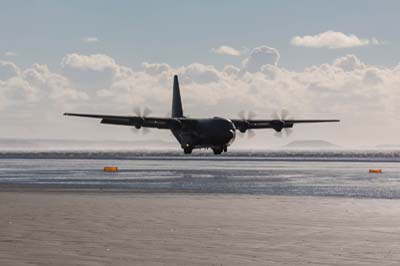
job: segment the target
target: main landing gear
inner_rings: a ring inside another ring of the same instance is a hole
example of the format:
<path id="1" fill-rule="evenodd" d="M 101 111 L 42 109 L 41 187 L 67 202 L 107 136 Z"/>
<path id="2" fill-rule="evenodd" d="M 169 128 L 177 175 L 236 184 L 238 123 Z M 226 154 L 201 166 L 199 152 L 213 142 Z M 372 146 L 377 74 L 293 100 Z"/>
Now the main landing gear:
<path id="1" fill-rule="evenodd" d="M 184 152 L 184 154 L 191 154 L 193 149 L 191 146 L 187 146 L 183 148 Z"/>
<path id="2" fill-rule="evenodd" d="M 227 146 L 222 147 L 221 145 L 220 147 L 218 147 L 212 148 L 213 152 L 215 155 L 219 155 L 223 153 L 221 152 L 227 152 Z"/>
<path id="3" fill-rule="evenodd" d="M 223 153 L 223 152 L 227 152 L 227 146 L 220 146 L 218 147 L 214 147 L 212 148 L 214 155 L 219 155 Z M 183 148 L 184 154 L 191 154 L 193 150 L 193 147 L 191 146 L 186 146 L 184 147 Z"/>
<path id="4" fill-rule="evenodd" d="M 214 155 L 218 155 L 222 154 L 223 150 L 223 148 L 222 147 L 218 147 L 216 148 L 212 148 Z"/>

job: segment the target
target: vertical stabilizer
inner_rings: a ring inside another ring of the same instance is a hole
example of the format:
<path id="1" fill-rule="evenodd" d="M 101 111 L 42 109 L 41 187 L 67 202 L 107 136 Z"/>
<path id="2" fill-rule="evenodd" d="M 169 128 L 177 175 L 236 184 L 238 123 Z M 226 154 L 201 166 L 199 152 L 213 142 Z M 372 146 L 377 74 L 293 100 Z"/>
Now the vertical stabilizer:
<path id="1" fill-rule="evenodd" d="M 178 77 L 176 74 L 174 77 L 173 91 L 172 108 L 172 117 L 183 117 L 183 112 L 179 86 Z"/>

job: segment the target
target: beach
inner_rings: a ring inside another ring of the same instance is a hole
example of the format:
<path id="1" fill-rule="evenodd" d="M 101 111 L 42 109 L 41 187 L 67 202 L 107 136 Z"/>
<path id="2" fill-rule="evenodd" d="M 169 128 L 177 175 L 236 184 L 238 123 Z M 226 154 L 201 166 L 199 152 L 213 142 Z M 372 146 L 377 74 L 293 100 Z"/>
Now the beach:
<path id="1" fill-rule="evenodd" d="M 29 191 L 8 192 L 4 190 L 0 194 L 0 266 L 15 265 L 397 265 L 400 260 L 400 210 L 398 200 L 327 197 L 275 196 L 267 195 L 193 194 L 107 192 Z"/>

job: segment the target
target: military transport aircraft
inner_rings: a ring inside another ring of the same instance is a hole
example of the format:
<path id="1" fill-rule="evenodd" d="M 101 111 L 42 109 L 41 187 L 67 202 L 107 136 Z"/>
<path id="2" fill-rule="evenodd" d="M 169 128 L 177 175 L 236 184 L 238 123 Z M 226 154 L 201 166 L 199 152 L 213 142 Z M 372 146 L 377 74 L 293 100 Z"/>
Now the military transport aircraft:
<path id="1" fill-rule="evenodd" d="M 150 109 L 145 109 L 141 115 L 138 111 L 136 116 L 124 116 L 74 113 L 64 113 L 64 115 L 71 116 L 85 117 L 101 119 L 101 124 L 110 124 L 117 125 L 132 126 L 137 129 L 144 128 L 154 128 L 170 130 L 180 144 L 185 154 L 191 154 L 193 149 L 207 148 L 211 148 L 216 156 L 227 151 L 227 147 L 231 145 L 235 139 L 237 129 L 241 133 L 247 133 L 251 135 L 255 134 L 250 130 L 257 129 L 273 129 L 279 134 L 283 129 L 289 130 L 297 123 L 339 122 L 341 120 L 300 120 L 286 119 L 286 112 L 282 113 L 281 117 L 277 117 L 271 120 L 259 119 L 253 119 L 254 115 L 250 112 L 248 118 L 244 117 L 244 112 L 239 114 L 240 119 L 230 119 L 218 117 L 199 119 L 184 117 L 183 112 L 178 78 L 175 74 L 173 86 L 172 111 L 172 117 L 149 117 Z"/>

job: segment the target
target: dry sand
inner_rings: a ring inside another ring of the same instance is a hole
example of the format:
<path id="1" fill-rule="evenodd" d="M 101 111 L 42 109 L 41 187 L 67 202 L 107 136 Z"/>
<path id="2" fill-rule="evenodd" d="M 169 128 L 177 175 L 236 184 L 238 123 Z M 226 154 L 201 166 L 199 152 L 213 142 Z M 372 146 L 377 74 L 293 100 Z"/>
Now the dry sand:
<path id="1" fill-rule="evenodd" d="M 19 192 L 0 192 L 0 265 L 192 265 L 400 265 L 400 201 L 395 200 L 264 196 L 236 195 L 138 194 L 121 193 Z"/>

